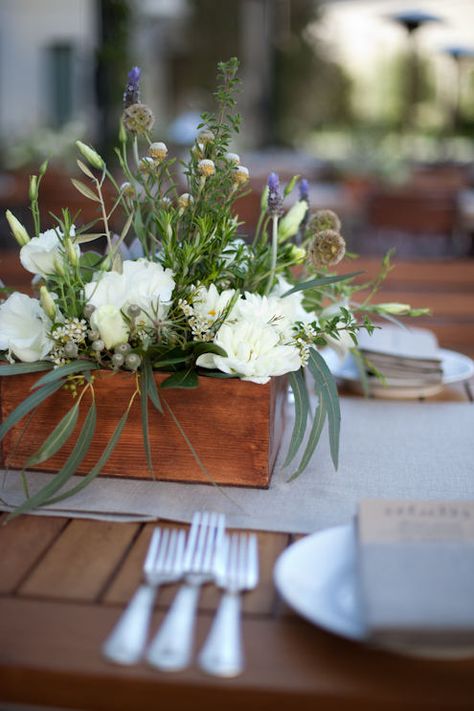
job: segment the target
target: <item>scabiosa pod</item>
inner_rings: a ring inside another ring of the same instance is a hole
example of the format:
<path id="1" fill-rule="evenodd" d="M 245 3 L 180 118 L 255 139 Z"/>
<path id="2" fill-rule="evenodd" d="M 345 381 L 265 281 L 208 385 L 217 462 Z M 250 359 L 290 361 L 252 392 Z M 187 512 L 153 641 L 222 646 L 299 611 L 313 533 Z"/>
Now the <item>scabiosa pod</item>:
<path id="1" fill-rule="evenodd" d="M 339 263 L 345 255 L 346 245 L 344 238 L 339 233 L 334 230 L 324 230 L 317 233 L 313 241 L 309 247 L 309 256 L 313 266 L 317 269 L 324 267 L 333 266 Z"/>
<path id="2" fill-rule="evenodd" d="M 318 232 L 326 230 L 332 230 L 339 232 L 341 228 L 341 222 L 338 216 L 334 211 L 327 209 L 321 209 L 323 210 L 318 210 L 310 217 L 307 228 L 307 231 L 311 233 L 311 236 Z"/>

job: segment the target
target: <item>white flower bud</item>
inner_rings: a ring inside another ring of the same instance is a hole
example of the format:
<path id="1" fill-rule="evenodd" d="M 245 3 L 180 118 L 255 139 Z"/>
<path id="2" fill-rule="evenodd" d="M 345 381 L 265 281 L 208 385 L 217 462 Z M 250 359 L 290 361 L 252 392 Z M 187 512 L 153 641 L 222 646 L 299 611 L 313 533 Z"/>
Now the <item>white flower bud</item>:
<path id="1" fill-rule="evenodd" d="M 90 165 L 95 168 L 101 170 L 103 169 L 105 165 L 104 161 L 98 153 L 91 147 L 78 140 L 77 139 L 76 145 L 80 152 Z"/>
<path id="2" fill-rule="evenodd" d="M 185 209 L 193 203 L 194 199 L 192 195 L 188 193 L 182 193 L 178 199 L 178 207 L 181 209 Z"/>
<path id="3" fill-rule="evenodd" d="M 11 230 L 14 237 L 20 246 L 26 245 L 30 240 L 30 238 L 26 230 L 22 224 L 13 214 L 10 210 L 7 210 L 5 214 Z"/>
<path id="4" fill-rule="evenodd" d="M 148 150 L 149 155 L 156 161 L 161 161 L 165 159 L 168 153 L 168 148 L 164 142 L 156 142 L 151 144 Z"/>
<path id="5" fill-rule="evenodd" d="M 242 185 L 248 182 L 249 178 L 249 172 L 247 168 L 239 165 L 235 168 L 233 176 L 234 182 L 238 185 Z"/>
<path id="6" fill-rule="evenodd" d="M 283 218 L 279 220 L 278 231 L 278 237 L 280 241 L 284 241 L 294 236 L 298 231 L 300 225 L 303 220 L 308 208 L 306 201 L 302 200 L 294 204 Z"/>
<path id="7" fill-rule="evenodd" d="M 101 339 L 103 340 L 107 349 L 115 348 L 115 346 L 128 340 L 129 332 L 127 325 L 119 309 L 111 304 L 105 304 L 95 309 L 92 315 L 90 321 L 93 328 L 99 331 Z"/>
<path id="8" fill-rule="evenodd" d="M 40 303 L 43 310 L 50 319 L 54 320 L 56 313 L 56 306 L 54 300 L 51 295 L 46 286 L 40 286 Z"/>
<path id="9" fill-rule="evenodd" d="M 216 171 L 215 165 L 213 161 L 209 159 L 203 159 L 198 162 L 198 169 L 202 176 L 207 177 L 213 176 Z"/>
<path id="10" fill-rule="evenodd" d="M 240 165 L 240 156 L 236 153 L 231 152 L 227 152 L 224 157 L 227 162 L 232 163 L 237 166 L 238 165 Z"/>

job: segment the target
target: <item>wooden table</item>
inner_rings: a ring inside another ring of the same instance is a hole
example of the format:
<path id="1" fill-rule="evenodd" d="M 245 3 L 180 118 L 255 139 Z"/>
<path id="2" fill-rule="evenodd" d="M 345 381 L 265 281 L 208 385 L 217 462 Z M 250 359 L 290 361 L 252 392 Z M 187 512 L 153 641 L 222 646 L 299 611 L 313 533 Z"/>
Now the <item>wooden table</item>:
<path id="1" fill-rule="evenodd" d="M 275 559 L 296 537 L 279 533 L 259 533 L 261 580 L 257 589 L 245 598 L 243 627 L 248 668 L 239 679 L 222 680 L 204 675 L 195 667 L 180 673 L 159 673 L 143 664 L 129 668 L 110 665 L 101 658 L 100 647 L 138 583 L 152 524 L 125 524 L 50 517 L 23 516 L 0 528 L 0 701 L 96 711 L 151 710 L 156 708 L 249 710 L 314 709 L 321 711 L 464 709 L 474 709 L 474 659 L 454 662 L 413 659 L 372 649 L 328 634 L 292 614 L 279 598 L 271 580 Z M 204 641 L 218 599 L 216 591 L 209 585 L 202 596 L 198 618 L 198 645 Z M 154 628 L 158 625 L 176 590 L 172 586 L 161 591 L 154 617 Z M 442 400 L 466 399 L 462 389 L 445 390 Z"/>

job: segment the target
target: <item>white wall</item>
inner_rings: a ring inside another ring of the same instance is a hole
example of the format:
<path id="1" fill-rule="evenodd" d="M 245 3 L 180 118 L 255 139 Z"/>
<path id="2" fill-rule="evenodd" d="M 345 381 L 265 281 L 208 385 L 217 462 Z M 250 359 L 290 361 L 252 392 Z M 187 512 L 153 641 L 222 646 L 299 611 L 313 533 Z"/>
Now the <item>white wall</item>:
<path id="1" fill-rule="evenodd" d="M 74 83 L 74 119 L 85 120 L 90 127 L 94 120 L 93 107 L 94 103 L 93 84 L 94 52 L 97 40 L 96 0 L 0 0 L 0 133 L 2 140 L 27 135 L 47 122 L 48 108 L 45 48 L 56 42 L 72 42 L 77 49 Z"/>

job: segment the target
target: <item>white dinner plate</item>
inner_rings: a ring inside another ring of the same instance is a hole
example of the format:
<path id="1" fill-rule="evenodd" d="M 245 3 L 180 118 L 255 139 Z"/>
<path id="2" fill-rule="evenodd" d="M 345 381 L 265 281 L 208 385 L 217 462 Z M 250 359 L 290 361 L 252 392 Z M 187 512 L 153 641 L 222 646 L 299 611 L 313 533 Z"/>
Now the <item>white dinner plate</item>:
<path id="1" fill-rule="evenodd" d="M 448 385 L 468 380 L 474 376 L 474 361 L 469 357 L 457 352 L 440 348 L 438 352 L 441 359 L 441 365 L 443 372 L 442 385 Z M 342 363 L 336 353 L 331 348 L 325 348 L 322 353 L 333 375 L 356 389 L 361 391 L 361 385 L 358 370 L 354 358 L 349 354 Z M 423 387 L 407 388 L 389 387 L 385 386 L 379 381 L 375 379 L 370 384 L 370 393 L 377 397 L 386 397 L 403 399 L 408 398 L 428 397 L 435 394 L 441 390 L 443 386 L 429 385 Z"/>
<path id="2" fill-rule="evenodd" d="M 367 634 L 362 612 L 357 582 L 355 529 L 351 523 L 318 532 L 302 539 L 290 546 L 279 556 L 274 571 L 274 581 L 277 589 L 286 602 L 299 614 L 312 623 L 328 631 L 348 639 L 363 642 L 367 642 Z M 469 647 L 431 648 L 416 648 L 400 644 L 386 645 L 390 651 L 415 656 L 456 659 L 474 656 L 474 648 Z"/>

